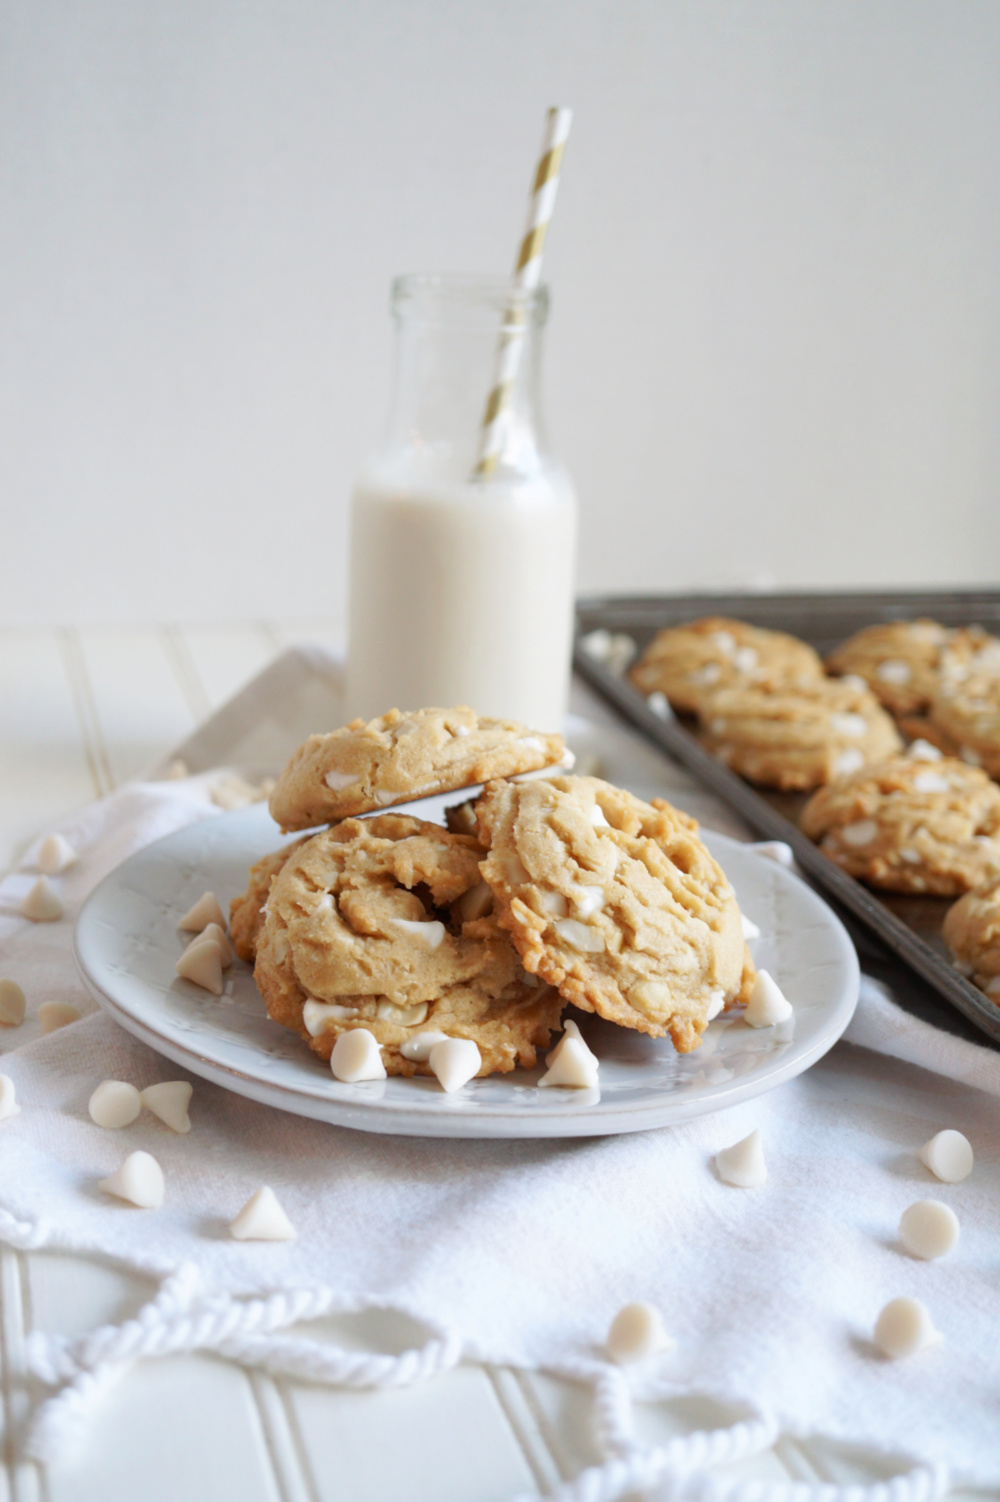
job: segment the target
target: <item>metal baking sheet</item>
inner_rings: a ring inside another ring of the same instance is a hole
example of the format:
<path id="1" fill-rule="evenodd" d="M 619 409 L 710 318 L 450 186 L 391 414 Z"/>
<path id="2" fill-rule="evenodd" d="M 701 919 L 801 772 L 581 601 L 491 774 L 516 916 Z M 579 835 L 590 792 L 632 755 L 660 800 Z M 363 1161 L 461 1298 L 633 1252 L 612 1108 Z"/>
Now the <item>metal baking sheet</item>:
<path id="1" fill-rule="evenodd" d="M 795 821 L 806 797 L 755 788 L 705 751 L 681 718 L 659 718 L 625 676 L 619 676 L 587 653 L 580 641 L 596 628 L 631 636 L 640 654 L 659 629 L 707 615 L 730 616 L 761 627 L 786 631 L 812 644 L 824 656 L 853 632 L 873 623 L 929 617 L 951 627 L 978 624 L 1000 636 L 1000 590 L 967 592 L 893 592 L 762 594 L 709 594 L 586 598 L 577 603 L 575 668 L 583 678 L 637 728 L 725 800 L 762 838 L 783 840 L 792 847 L 801 869 L 935 989 L 944 999 L 996 1045 L 1000 1046 L 1000 1010 L 953 968 L 940 934 L 950 899 L 882 894 L 866 887 L 835 864 L 799 830 Z"/>

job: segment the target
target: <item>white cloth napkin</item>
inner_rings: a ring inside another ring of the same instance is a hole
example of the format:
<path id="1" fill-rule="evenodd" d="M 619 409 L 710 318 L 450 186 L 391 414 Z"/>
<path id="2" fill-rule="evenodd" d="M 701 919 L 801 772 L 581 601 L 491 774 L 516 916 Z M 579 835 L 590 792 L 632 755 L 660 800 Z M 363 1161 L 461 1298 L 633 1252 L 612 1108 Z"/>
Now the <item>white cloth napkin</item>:
<path id="1" fill-rule="evenodd" d="M 72 921 L 87 891 L 131 851 L 198 818 L 219 816 L 209 793 L 219 774 L 210 770 L 183 780 L 134 783 L 65 822 L 62 829 L 82 859 L 55 881 L 67 910 L 59 923 L 31 924 L 16 909 L 35 875 L 31 857 L 0 885 L 0 975 L 16 978 L 28 995 L 29 1019 L 20 1029 L 2 1030 L 0 1070 L 15 1080 L 21 1114 L 0 1124 L 0 1235 L 22 1245 L 51 1243 L 95 1251 L 162 1273 L 194 1261 L 210 1289 L 245 1291 L 324 1284 L 349 1297 L 383 1299 L 421 1320 L 456 1331 L 469 1355 L 539 1367 L 598 1356 L 610 1321 L 624 1302 L 655 1302 L 677 1344 L 656 1369 L 687 1388 L 765 1402 L 791 1432 L 818 1433 L 953 1467 L 956 1475 L 981 1484 L 1000 1481 L 997 1397 L 1000 1366 L 996 1337 L 1000 1140 L 994 1095 L 1000 1091 L 1000 1056 L 913 1020 L 870 981 L 848 1039 L 800 1078 L 744 1105 L 668 1129 L 634 1135 L 570 1141 L 470 1142 L 383 1137 L 332 1127 L 274 1111 L 194 1078 L 191 1134 L 178 1137 L 147 1113 L 123 1132 L 102 1131 L 87 1116 L 88 1097 L 103 1078 L 146 1084 L 184 1074 L 94 1010 L 72 962 Z M 286 655 L 182 748 L 197 767 L 199 752 L 265 770 L 271 751 L 260 726 L 265 719 L 294 744 L 302 730 L 291 707 L 304 704 L 315 728 L 325 692 L 335 692 L 335 668 L 321 653 Z M 889 1363 L 872 1346 L 872 1326 L 884 1302 L 903 1293 L 925 1301 L 944 1341 L 908 1361 Z M 939 1263 L 920 1263 L 901 1250 L 896 1231 L 902 1210 L 924 1197 L 948 1202 L 962 1223 L 958 1249 Z M 155 1154 L 166 1176 L 167 1201 L 159 1211 L 137 1211 L 108 1199 L 95 1185 L 137 1147 Z M 271 1184 L 299 1233 L 292 1244 L 236 1243 L 226 1226 L 254 1189 Z M 943 1127 L 957 1127 L 974 1143 L 977 1164 L 969 1180 L 954 1186 L 937 1183 L 915 1156 L 925 1139 Z M 757 1127 L 761 1129 L 770 1177 L 760 1190 L 737 1190 L 718 1180 L 713 1155 Z M 685 803 L 691 780 L 640 745 L 635 754 L 667 795 Z M 36 1022 L 38 1004 L 54 998 L 79 1006 L 83 1020 L 43 1038 Z"/>

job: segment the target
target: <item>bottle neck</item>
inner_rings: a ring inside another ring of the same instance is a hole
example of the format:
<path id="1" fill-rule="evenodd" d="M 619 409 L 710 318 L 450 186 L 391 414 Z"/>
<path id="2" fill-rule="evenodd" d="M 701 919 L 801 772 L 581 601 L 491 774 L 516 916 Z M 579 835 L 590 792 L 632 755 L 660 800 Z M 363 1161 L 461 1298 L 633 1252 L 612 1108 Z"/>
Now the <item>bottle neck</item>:
<path id="1" fill-rule="evenodd" d="M 540 411 L 541 346 L 548 299 L 544 288 L 512 296 L 510 284 L 502 279 L 450 276 L 400 277 L 393 286 L 392 309 L 397 329 L 390 414 L 378 459 L 433 480 L 470 480 L 480 453 L 481 434 L 488 401 L 502 371 L 506 381 L 500 421 L 500 452 L 494 478 L 508 480 L 536 476 L 543 467 L 545 446 Z"/>

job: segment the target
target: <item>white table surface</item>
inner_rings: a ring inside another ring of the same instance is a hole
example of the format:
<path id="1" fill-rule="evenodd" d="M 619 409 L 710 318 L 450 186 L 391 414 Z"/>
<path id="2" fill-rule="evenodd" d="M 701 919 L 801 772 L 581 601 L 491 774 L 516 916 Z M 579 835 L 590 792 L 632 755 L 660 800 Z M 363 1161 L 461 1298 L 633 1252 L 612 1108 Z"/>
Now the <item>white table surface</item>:
<path id="1" fill-rule="evenodd" d="M 23 1360 L 25 1334 L 33 1329 L 77 1335 L 100 1323 L 128 1318 L 153 1292 L 146 1280 L 91 1258 L 0 1250 L 0 1502 L 153 1502 L 238 1497 L 244 1502 L 495 1502 L 519 1492 L 549 1492 L 599 1458 L 590 1439 L 586 1393 L 573 1385 L 495 1367 L 464 1366 L 422 1387 L 374 1393 L 335 1391 L 245 1371 L 214 1357 L 186 1356 L 139 1364 L 97 1409 L 89 1443 L 75 1458 L 43 1469 L 18 1457 L 18 1436 L 30 1395 Z M 27 842 L 73 808 L 141 773 L 283 648 L 298 639 L 340 645 L 328 622 L 264 622 L 204 627 L 0 629 L 0 872 L 14 863 Z M 785 1436 L 766 1454 L 725 1470 L 728 1476 L 765 1481 L 861 1482 L 889 1477 L 884 1462 L 856 1451 Z M 338 1342 L 390 1349 L 401 1334 L 385 1316 L 327 1324 Z M 661 1404 L 641 1410 L 644 1438 L 662 1438 L 697 1427 L 698 1414 L 683 1405 Z M 1000 1495 L 954 1491 L 953 1498 Z"/>

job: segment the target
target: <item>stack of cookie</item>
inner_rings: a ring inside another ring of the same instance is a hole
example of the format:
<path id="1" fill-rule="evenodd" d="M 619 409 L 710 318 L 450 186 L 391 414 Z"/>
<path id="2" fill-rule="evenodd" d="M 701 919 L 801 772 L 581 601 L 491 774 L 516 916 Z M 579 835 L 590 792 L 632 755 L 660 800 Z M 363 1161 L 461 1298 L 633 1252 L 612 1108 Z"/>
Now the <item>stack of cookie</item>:
<path id="1" fill-rule="evenodd" d="M 571 758 L 560 738 L 459 708 L 391 714 L 309 739 L 294 755 L 271 793 L 270 811 L 286 831 L 328 826 L 266 857 L 251 870 L 247 891 L 232 903 L 231 932 L 238 955 L 251 962 L 270 1017 L 294 1031 L 336 1070 L 338 1044 L 349 1034 L 365 1033 L 389 1075 L 433 1074 L 440 1045 L 475 1045 L 478 1075 L 534 1065 L 568 1002 L 653 1036 L 670 1036 L 680 1052 L 695 1048 L 708 1021 L 724 1008 L 748 999 L 754 979 L 738 906 L 724 874 L 697 836 L 695 822 L 658 799 L 652 806 L 595 778 L 564 775 Z M 449 810 L 448 829 L 390 808 L 417 798 L 472 788 L 480 794 Z"/>

